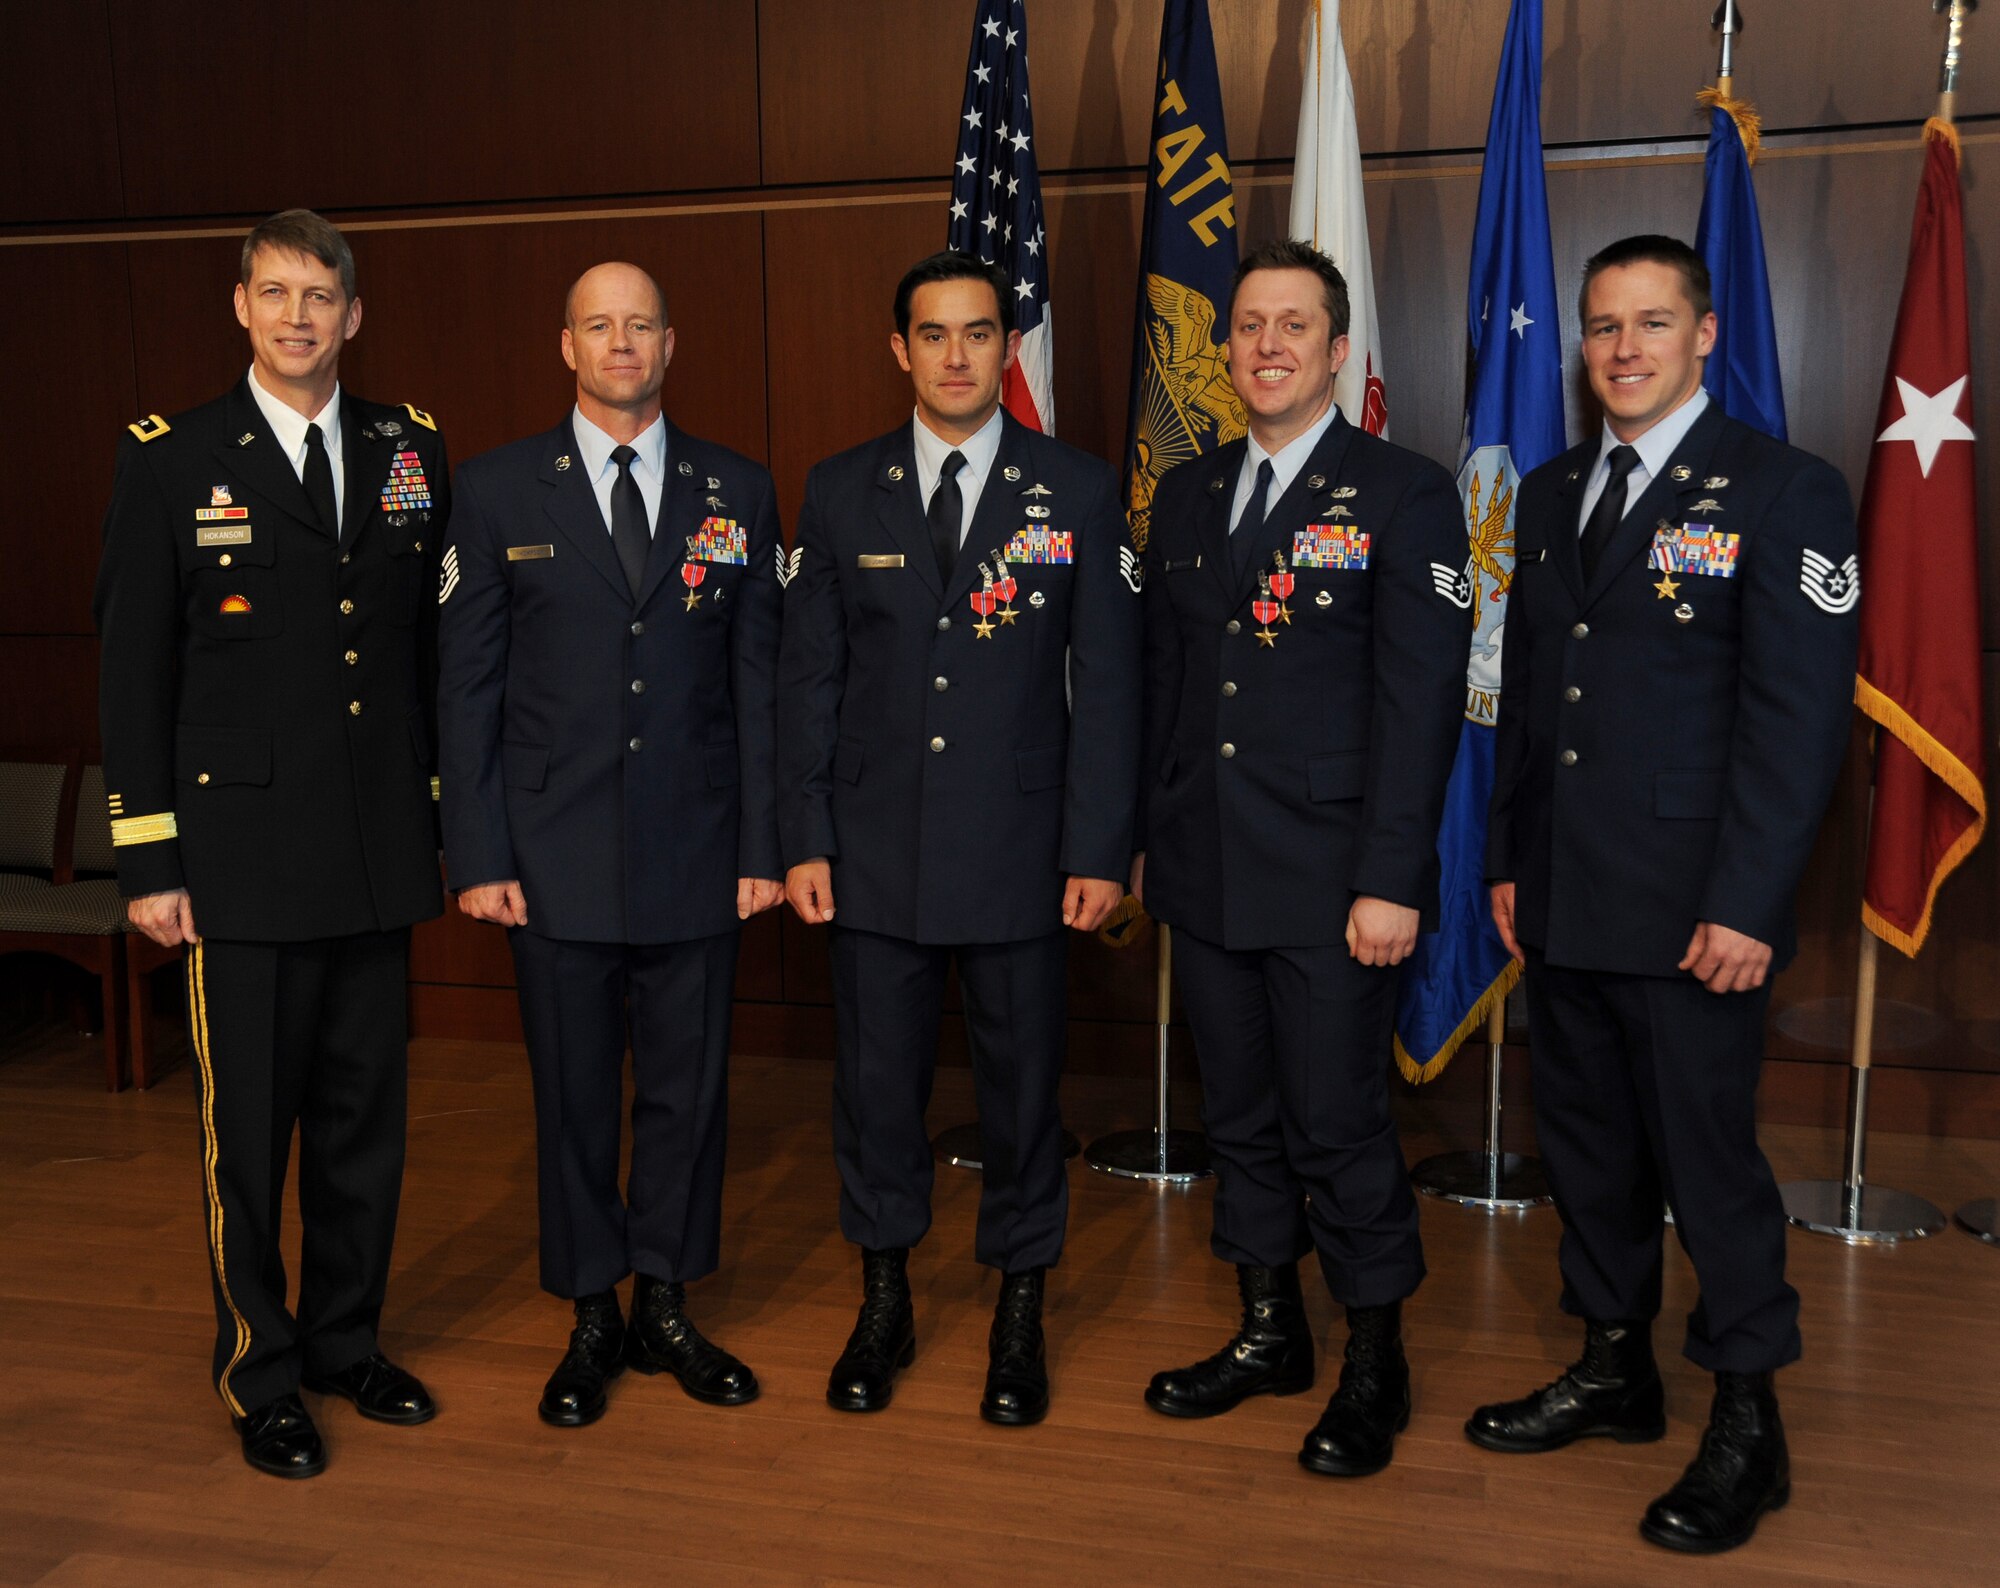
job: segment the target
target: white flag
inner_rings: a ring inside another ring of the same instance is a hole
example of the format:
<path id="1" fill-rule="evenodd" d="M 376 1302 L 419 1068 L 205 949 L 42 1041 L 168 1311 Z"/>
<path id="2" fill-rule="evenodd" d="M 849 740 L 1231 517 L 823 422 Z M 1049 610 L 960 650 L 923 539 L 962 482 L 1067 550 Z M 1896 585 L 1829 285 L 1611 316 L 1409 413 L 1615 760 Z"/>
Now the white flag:
<path id="1" fill-rule="evenodd" d="M 1362 180 L 1353 88 L 1340 30 L 1338 0 L 1318 0 L 1313 11 L 1299 123 L 1290 216 L 1290 233 L 1331 257 L 1346 280 L 1350 302 L 1349 355 L 1335 381 L 1336 400 L 1347 420 L 1376 435 L 1386 434 L 1387 414 L 1383 359 Z"/>

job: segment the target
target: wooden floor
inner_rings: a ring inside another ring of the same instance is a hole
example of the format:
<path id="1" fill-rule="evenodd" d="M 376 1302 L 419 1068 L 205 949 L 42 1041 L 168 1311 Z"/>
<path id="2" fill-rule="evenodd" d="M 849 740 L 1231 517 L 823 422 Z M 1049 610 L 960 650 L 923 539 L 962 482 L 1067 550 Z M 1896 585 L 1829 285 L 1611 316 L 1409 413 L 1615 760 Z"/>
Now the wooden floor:
<path id="1" fill-rule="evenodd" d="M 1473 1404 L 1543 1383 L 1572 1355 L 1575 1328 L 1555 1315 L 1554 1214 L 1495 1218 L 1425 1203 L 1430 1278 L 1407 1312 L 1417 1412 L 1388 1472 L 1356 1483 L 1308 1476 L 1293 1455 L 1330 1387 L 1195 1424 L 1158 1418 L 1139 1399 L 1149 1373 L 1213 1350 L 1232 1325 L 1232 1274 L 1206 1254 L 1209 1192 L 1160 1193 L 1073 1166 L 1070 1248 L 1049 1292 L 1054 1410 L 1037 1429 L 994 1430 L 976 1417 L 993 1280 L 969 1258 L 977 1178 L 940 1169 L 934 1232 L 913 1261 L 920 1353 L 886 1414 L 861 1418 L 827 1409 L 822 1386 L 858 1299 L 855 1262 L 836 1232 L 826 1066 L 741 1059 L 735 1064 L 725 1272 L 695 1288 L 697 1319 L 758 1369 L 765 1394 L 743 1410 L 700 1407 L 667 1379 L 620 1379 L 607 1418 L 576 1433 L 542 1427 L 533 1406 L 566 1332 L 566 1309 L 537 1290 L 530 1099 L 523 1056 L 513 1047 L 430 1041 L 413 1049 L 409 1170 L 384 1343 L 433 1387 L 443 1414 L 416 1431 L 362 1423 L 342 1402 L 318 1407 L 333 1461 L 324 1477 L 290 1485 L 249 1472 L 205 1377 L 211 1331 L 189 1075 L 183 1067 L 148 1095 L 101 1093 L 90 1043 L 51 1029 L 0 1051 L 0 1583 L 729 1583 L 1964 1584 L 2000 1582 L 2000 1252 L 1954 1232 L 1898 1249 L 1857 1250 L 1795 1233 L 1791 1272 L 1805 1298 L 1806 1357 L 1780 1384 L 1794 1458 L 1795 1497 L 1747 1549 L 1718 1562 L 1669 1558 L 1637 1539 L 1636 1517 L 1691 1454 L 1708 1382 L 1677 1355 L 1666 1358 L 1671 1435 L 1653 1447 L 1590 1443 L 1552 1456 L 1506 1458 L 1471 1447 L 1459 1427 Z M 1880 1137 L 1875 1174 L 1944 1203 L 2000 1190 L 2000 1143 Z M 1082 1137 L 1141 1121 L 1148 1102 L 1127 1082 L 1079 1079 L 1064 1092 L 1067 1121 Z M 1823 1131 L 1771 1128 L 1766 1141 L 1781 1177 L 1828 1172 L 1839 1144 Z M 1465 1142 L 1470 1128 L 1421 1097 L 1402 1104 L 1410 1156 Z M 966 1116 L 965 1072 L 941 1073 L 933 1122 Z M 1693 1297 L 1679 1254 L 1669 1263 L 1667 1317 L 1677 1320 Z M 1342 1334 L 1321 1294 L 1316 1311 L 1336 1349 Z"/>

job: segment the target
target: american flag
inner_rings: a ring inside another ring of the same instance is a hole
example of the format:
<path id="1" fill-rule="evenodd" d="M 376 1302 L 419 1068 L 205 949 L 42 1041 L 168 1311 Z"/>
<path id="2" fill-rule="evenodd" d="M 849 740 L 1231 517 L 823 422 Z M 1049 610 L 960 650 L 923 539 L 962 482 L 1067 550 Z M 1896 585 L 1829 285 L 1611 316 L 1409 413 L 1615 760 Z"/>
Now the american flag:
<path id="1" fill-rule="evenodd" d="M 1015 321 L 1023 336 L 1019 359 L 1003 380 L 1003 402 L 1019 421 L 1049 434 L 1054 432 L 1048 256 L 1030 110 L 1025 0 L 979 0 L 970 50 L 954 172 L 948 246 L 1002 267 L 1012 284 Z"/>

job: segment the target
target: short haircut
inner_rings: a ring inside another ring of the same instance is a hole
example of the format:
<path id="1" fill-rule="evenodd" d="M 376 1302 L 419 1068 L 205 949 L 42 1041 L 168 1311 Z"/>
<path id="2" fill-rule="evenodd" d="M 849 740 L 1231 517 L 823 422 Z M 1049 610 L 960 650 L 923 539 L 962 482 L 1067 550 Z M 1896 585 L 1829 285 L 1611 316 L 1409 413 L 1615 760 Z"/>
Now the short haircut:
<path id="1" fill-rule="evenodd" d="M 1697 322 L 1713 311 L 1711 276 L 1701 254 L 1679 239 L 1659 234 L 1640 234 L 1616 241 L 1591 256 L 1585 264 L 1578 302 L 1580 322 L 1588 319 L 1588 288 L 1595 277 L 1607 269 L 1642 263 L 1654 263 L 1672 267 L 1680 273 L 1685 293 L 1694 308 Z"/>
<path id="2" fill-rule="evenodd" d="M 919 287 L 933 283 L 963 279 L 983 281 L 993 288 L 997 301 L 1003 336 L 1010 335 L 1016 328 L 1012 293 L 1006 274 L 997 266 L 960 251 L 946 250 L 934 254 L 918 262 L 905 272 L 896 289 L 893 308 L 897 333 L 907 339 L 913 295 Z"/>
<path id="3" fill-rule="evenodd" d="M 1232 282 L 1229 308 L 1231 321 L 1237 293 L 1245 279 L 1254 272 L 1270 270 L 1303 270 L 1320 277 L 1324 302 L 1331 325 L 1329 342 L 1349 333 L 1350 308 L 1347 284 L 1331 258 L 1307 242 L 1291 239 L 1273 239 L 1255 246 L 1238 262 Z"/>
<path id="4" fill-rule="evenodd" d="M 574 306 L 577 290 L 585 276 L 608 264 L 619 264 L 640 274 L 652 290 L 658 309 L 658 319 L 663 330 L 671 324 L 663 291 L 655 278 L 641 267 L 622 261 L 601 261 L 582 272 L 572 281 L 565 294 L 563 316 L 564 326 L 573 331 L 576 319 Z"/>
<path id="5" fill-rule="evenodd" d="M 254 258 L 260 248 L 268 247 L 317 259 L 323 265 L 337 272 L 345 295 L 351 302 L 356 296 L 356 270 L 352 251 L 340 230 L 317 213 L 299 207 L 278 212 L 253 228 L 245 238 L 240 255 L 240 281 L 245 288 L 249 287 Z"/>

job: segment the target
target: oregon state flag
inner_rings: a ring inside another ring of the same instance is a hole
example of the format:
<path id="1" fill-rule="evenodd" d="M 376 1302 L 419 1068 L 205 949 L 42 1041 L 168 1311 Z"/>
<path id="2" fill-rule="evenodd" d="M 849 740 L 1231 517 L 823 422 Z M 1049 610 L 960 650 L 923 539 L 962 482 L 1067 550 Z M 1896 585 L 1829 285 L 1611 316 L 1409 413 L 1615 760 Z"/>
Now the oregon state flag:
<path id="1" fill-rule="evenodd" d="M 1467 579 L 1473 593 L 1466 711 L 1438 841 L 1441 869 L 1439 928 L 1421 936 L 1400 981 L 1395 1043 L 1397 1065 L 1412 1082 L 1432 1079 L 1519 976 L 1493 925 L 1484 873 L 1507 598 L 1514 571 L 1514 507 L 1520 478 L 1565 447 L 1562 363 L 1539 120 L 1543 28 L 1541 0 L 1513 0 L 1489 122 L 1473 240 L 1468 299 L 1469 380 L 1459 482 L 1468 531 Z"/>
<path id="2" fill-rule="evenodd" d="M 1163 22 L 1140 261 L 1125 482 L 1129 524 L 1135 550 L 1145 551 L 1154 487 L 1168 468 L 1245 434 L 1247 420 L 1228 373 L 1228 298 L 1239 253 L 1237 223 L 1213 39 L 1205 0 L 1167 0 Z"/>

